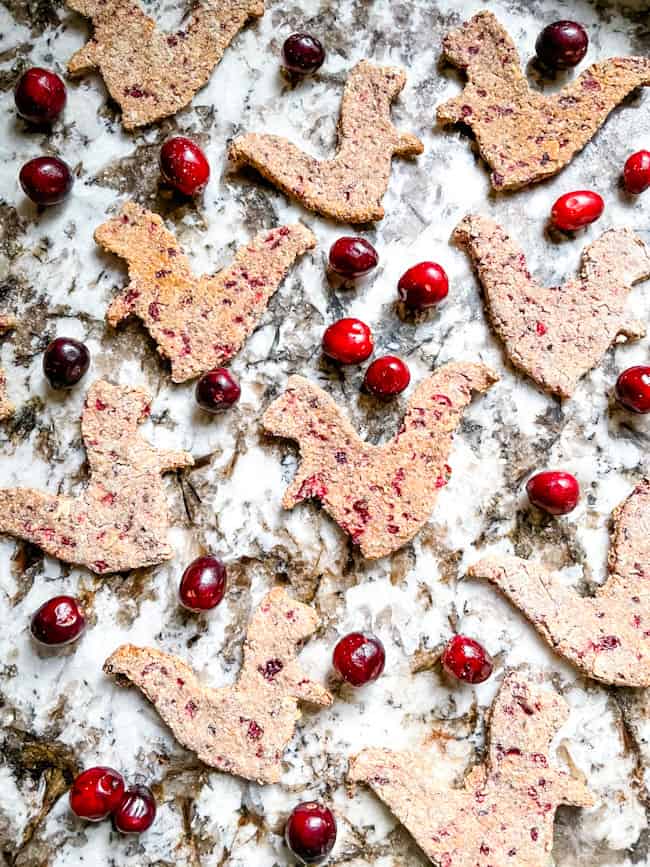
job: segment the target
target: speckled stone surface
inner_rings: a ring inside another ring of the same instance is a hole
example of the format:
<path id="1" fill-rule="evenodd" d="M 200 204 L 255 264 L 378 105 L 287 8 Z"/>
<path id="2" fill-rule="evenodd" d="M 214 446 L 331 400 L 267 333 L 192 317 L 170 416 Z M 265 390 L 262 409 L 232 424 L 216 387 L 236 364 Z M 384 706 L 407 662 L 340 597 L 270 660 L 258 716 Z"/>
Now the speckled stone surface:
<path id="1" fill-rule="evenodd" d="M 554 828 L 557 867 L 613 867 L 650 864 L 648 818 L 650 775 L 650 699 L 647 693 L 607 688 L 585 680 L 550 651 L 520 614 L 486 584 L 459 580 L 478 557 L 498 551 L 533 557 L 586 593 L 606 577 L 607 516 L 649 469 L 650 420 L 617 410 L 607 397 L 619 370 L 648 359 L 648 338 L 611 350 L 562 405 L 509 368 L 487 322 L 467 256 L 448 243 L 452 230 L 467 212 L 486 213 L 519 239 L 533 272 L 548 286 L 576 269 L 583 246 L 610 226 L 629 225 L 649 242 L 650 193 L 633 200 L 619 189 L 619 173 L 629 152 L 650 145 L 650 93 L 631 97 L 568 168 L 551 181 L 517 194 L 491 194 L 487 170 L 464 133 L 435 127 L 435 105 L 459 93 L 460 77 L 439 64 L 441 36 L 483 6 L 473 0 L 340 0 L 268 0 L 265 17 L 242 31 L 189 109 L 137 134 L 125 134 L 98 76 L 69 84 L 66 115 L 49 136 L 16 120 L 11 91 L 20 70 L 34 63 L 62 70 L 88 34 L 84 20 L 50 0 L 6 0 L 0 10 L 0 97 L 2 104 L 0 195 L 0 312 L 18 312 L 18 328 L 2 342 L 0 359 L 16 414 L 0 428 L 0 483 L 74 494 L 87 476 L 78 423 L 85 387 L 63 395 L 50 393 L 41 373 L 41 353 L 51 336 L 66 335 L 86 340 L 94 356 L 88 382 L 101 377 L 146 388 L 155 398 L 143 434 L 158 448 L 190 451 L 197 466 L 166 479 L 175 559 L 163 566 L 103 579 L 42 556 L 38 550 L 0 538 L 0 717 L 3 760 L 0 766 L 0 858 L 17 867 L 172 867 L 282 867 L 290 863 L 280 832 L 294 803 L 316 796 L 334 805 L 340 830 L 331 863 L 353 867 L 421 867 L 428 863 L 405 830 L 367 788 L 350 795 L 343 784 L 349 756 L 368 746 L 415 750 L 440 780 L 457 779 L 483 755 L 486 714 L 507 666 L 538 666 L 569 703 L 571 715 L 551 747 L 560 766 L 586 776 L 598 802 L 592 809 L 561 809 Z M 365 563 L 330 519 L 311 502 L 283 512 L 280 499 L 296 468 L 298 452 L 261 434 L 261 413 L 295 372 L 317 380 L 349 414 L 355 428 L 376 444 L 394 435 L 408 394 L 386 407 L 359 393 L 363 369 L 339 369 L 320 359 L 319 342 L 324 327 L 340 315 L 361 315 L 374 329 L 378 354 L 392 352 L 408 359 L 415 384 L 433 367 L 450 360 L 480 361 L 499 371 L 501 381 L 469 409 L 454 441 L 450 483 L 442 490 L 432 520 L 411 544 L 388 559 Z M 250 612 L 277 580 L 318 609 L 323 626 L 301 655 L 312 677 L 327 682 L 335 640 L 350 629 L 373 629 L 387 646 L 387 670 L 377 682 L 357 691 L 334 684 L 333 707 L 304 715 L 284 757 L 282 782 L 264 788 L 207 769 L 183 750 L 136 691 L 119 691 L 101 671 L 102 660 L 121 643 L 154 644 L 187 660 L 202 681 L 216 687 L 235 681 Z M 105 308 L 127 279 L 122 263 L 97 249 L 92 232 L 130 196 L 163 216 L 200 273 L 218 269 L 257 231 L 300 219 L 314 231 L 319 245 L 291 272 L 232 366 L 242 383 L 242 399 L 233 412 L 215 419 L 194 409 L 191 383 L 177 386 L 137 322 L 113 332 L 104 323 Z M 230 172 L 224 160 L 228 141 L 250 128 L 286 136 L 318 157 L 332 152 L 342 88 L 350 67 L 362 58 L 407 69 L 407 84 L 393 111 L 394 123 L 421 136 L 426 152 L 415 162 L 395 160 L 385 201 L 386 219 L 363 233 L 378 249 L 382 264 L 352 291 L 326 280 L 326 250 L 343 229 L 300 209 L 251 175 Z M 504 22 L 526 63 L 541 25 L 565 16 L 581 20 L 592 36 L 587 63 L 615 54 L 650 54 L 647 0 L 617 3 L 547 0 L 496 0 L 487 4 Z M 87 826 L 70 815 L 64 792 L 77 767 L 106 763 L 153 783 L 160 807 L 155 825 L 142 837 L 119 837 L 108 823 Z M 205 145 L 213 175 L 201 202 L 189 204 L 158 188 L 157 156 L 161 141 L 178 129 Z M 88 605 L 90 627 L 78 645 L 56 655 L 37 650 L 29 641 L 28 617 L 46 597 L 77 592 Z M 192 616 L 177 606 L 176 591 L 184 564 L 210 550 L 227 560 L 231 579 L 224 603 L 209 616 Z M 437 259 L 450 274 L 451 291 L 445 304 L 425 320 L 405 321 L 394 306 L 396 281 L 409 264 Z M 69 202 L 40 214 L 22 195 L 16 178 L 21 163 L 50 151 L 63 157 L 76 171 L 76 184 Z M 495 677 L 475 689 L 448 684 L 434 664 L 437 649 L 457 629 L 482 640 L 497 661 Z M 528 473 L 544 467 L 567 468 L 579 477 L 584 497 L 575 512 L 559 521 L 528 510 L 522 490 Z M 599 223 L 572 239 L 547 232 L 546 217 L 557 195 L 587 186 L 599 190 L 608 206 Z M 320 73 L 292 89 L 281 79 L 277 61 L 283 39 L 294 30 L 310 30 L 327 44 L 328 58 Z M 146 7 L 164 26 L 177 27 L 184 4 L 171 0 Z M 633 290 L 634 316 L 648 321 L 650 283 Z M 530 80 L 551 91 L 567 80 L 542 81 L 533 66 Z"/>

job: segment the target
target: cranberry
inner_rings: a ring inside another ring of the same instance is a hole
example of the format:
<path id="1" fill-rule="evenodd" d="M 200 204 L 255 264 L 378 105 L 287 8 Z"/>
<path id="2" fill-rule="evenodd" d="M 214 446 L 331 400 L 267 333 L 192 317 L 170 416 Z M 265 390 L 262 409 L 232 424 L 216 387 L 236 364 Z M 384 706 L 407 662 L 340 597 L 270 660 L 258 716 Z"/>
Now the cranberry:
<path id="1" fill-rule="evenodd" d="M 359 632 L 352 632 L 340 639 L 333 652 L 333 663 L 334 667 L 345 681 L 356 687 L 362 686 L 369 682 L 377 679 L 383 673 L 385 662 L 385 651 L 382 642 L 373 635 Z"/>
<path id="2" fill-rule="evenodd" d="M 538 57 L 544 65 L 553 69 L 565 69 L 577 66 L 584 58 L 587 52 L 589 41 L 587 33 L 579 23 L 565 20 L 561 20 L 546 26 L 539 35 L 536 44 L 536 52 Z"/>
<path id="3" fill-rule="evenodd" d="M 57 157 L 42 156 L 31 160 L 24 164 L 20 171 L 19 176 L 20 183 L 25 194 L 36 204 L 46 206 L 58 204 L 66 198 L 72 187 L 73 179 L 69 168 L 65 162 Z"/>
<path id="4" fill-rule="evenodd" d="M 32 617 L 30 629 L 33 637 L 43 644 L 51 646 L 67 644 L 77 640 L 84 630 L 86 625 L 84 613 L 77 600 L 73 596 L 62 595 L 53 597 L 40 606 Z"/>
<path id="5" fill-rule="evenodd" d="M 195 391 L 195 398 L 199 406 L 207 412 L 217 413 L 227 409 L 239 400 L 241 392 L 240 386 L 232 374 L 226 368 L 216 368 L 206 373 L 198 380 Z"/>
<path id="6" fill-rule="evenodd" d="M 87 820 L 96 821 L 102 820 L 119 807 L 124 795 L 125 787 L 123 778 L 117 771 L 109 767 L 97 766 L 85 770 L 75 778 L 69 796 L 71 808 L 76 815 Z"/>
<path id="7" fill-rule="evenodd" d="M 493 669 L 492 659 L 480 643 L 469 637 L 462 635 L 454 635 L 445 647 L 441 659 L 444 669 L 450 674 L 459 679 L 472 684 L 482 683 L 491 676 Z"/>
<path id="8" fill-rule="evenodd" d="M 46 349 L 43 358 L 43 371 L 51 386 L 56 389 L 64 389 L 69 388 L 77 384 L 87 372 L 90 362 L 90 354 L 85 344 L 72 338 L 60 337 L 52 341 Z"/>
<path id="9" fill-rule="evenodd" d="M 192 196 L 202 191 L 209 179 L 210 173 L 210 167 L 204 152 L 197 144 L 187 137 L 177 136 L 169 139 L 163 144 L 160 154 L 160 169 L 165 180 L 178 191 L 188 196 Z"/>
<path id="10" fill-rule="evenodd" d="M 544 471 L 533 476 L 527 481 L 526 489 L 530 502 L 549 514 L 557 516 L 567 514 L 575 508 L 581 495 L 578 481 L 572 474 L 561 471 Z"/>
<path id="11" fill-rule="evenodd" d="M 200 611 L 212 609 L 222 601 L 225 592 L 227 575 L 225 566 L 219 559 L 210 556 L 196 558 L 185 570 L 182 577 L 179 590 L 180 601 L 184 607 L 192 611 Z"/>
<path id="12" fill-rule="evenodd" d="M 319 864 L 325 861 L 335 844 L 337 832 L 336 820 L 331 810 L 325 806 L 316 802 L 303 802 L 295 807 L 288 819 L 285 830 L 285 837 L 287 845 L 292 853 L 304 864 Z"/>
<path id="13" fill-rule="evenodd" d="M 378 265 L 378 255 L 373 245 L 361 237 L 340 237 L 332 246 L 329 253 L 329 264 L 332 271 L 345 278 L 355 279 L 366 275 Z"/>
<path id="14" fill-rule="evenodd" d="M 66 88 L 60 77 L 47 69 L 34 67 L 25 71 L 18 81 L 14 93 L 15 104 L 19 115 L 26 120 L 36 124 L 53 122 L 60 115 L 66 103 Z"/>
<path id="15" fill-rule="evenodd" d="M 636 413 L 643 414 L 650 412 L 650 366 L 639 365 L 628 368 L 621 373 L 616 382 L 615 391 L 618 401 L 626 408 Z"/>
<path id="16" fill-rule="evenodd" d="M 304 33 L 296 33 L 289 36 L 284 43 L 282 51 L 283 67 L 292 74 L 299 76 L 311 74 L 317 71 L 323 64 L 325 57 L 325 53 L 322 43 L 314 36 Z"/>
<path id="17" fill-rule="evenodd" d="M 327 328 L 323 336 L 322 343 L 324 353 L 331 358 L 343 364 L 354 364 L 363 362 L 369 357 L 373 350 L 373 340 L 370 328 L 360 320 L 353 318 L 344 318 L 334 323 Z"/>
<path id="18" fill-rule="evenodd" d="M 377 397 L 388 398 L 403 392 L 408 387 L 410 380 L 410 373 L 407 365 L 399 357 L 387 355 L 377 359 L 369 366 L 365 374 L 364 383 L 367 390 Z"/>
<path id="19" fill-rule="evenodd" d="M 141 833 L 147 830 L 152 824 L 156 815 L 156 802 L 152 792 L 146 785 L 133 785 L 126 790 L 119 805 L 113 812 L 113 820 L 115 828 L 122 833 Z"/>
<path id="20" fill-rule="evenodd" d="M 447 274 L 441 266 L 433 262 L 422 262 L 407 270 L 400 279 L 398 285 L 398 291 L 400 299 L 410 309 L 416 311 L 425 310 L 436 305 L 447 296 L 449 287 Z"/>
<path id="21" fill-rule="evenodd" d="M 635 194 L 639 194 L 650 188 L 650 151 L 646 150 L 642 150 L 633 154 L 627 159 L 624 169 L 624 183 L 628 192 Z"/>
<path id="22" fill-rule="evenodd" d="M 592 223 L 602 215 L 604 208 L 604 202 L 601 196 L 593 191 L 584 190 L 568 193 L 557 199 L 552 208 L 551 217 L 553 224 L 564 231 L 576 231 Z"/>

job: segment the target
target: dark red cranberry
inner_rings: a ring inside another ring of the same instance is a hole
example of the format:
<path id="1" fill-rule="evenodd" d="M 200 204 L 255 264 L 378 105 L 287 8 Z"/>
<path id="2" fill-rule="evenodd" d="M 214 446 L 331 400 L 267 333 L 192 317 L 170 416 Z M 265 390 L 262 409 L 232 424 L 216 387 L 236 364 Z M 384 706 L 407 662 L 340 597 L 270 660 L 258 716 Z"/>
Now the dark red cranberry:
<path id="1" fill-rule="evenodd" d="M 284 43 L 282 53 L 283 67 L 292 74 L 300 76 L 311 74 L 317 71 L 323 64 L 325 57 L 325 53 L 322 43 L 314 36 L 304 33 L 295 33 L 288 37 Z"/>
<path id="2" fill-rule="evenodd" d="M 635 194 L 639 194 L 650 188 L 650 151 L 646 150 L 642 150 L 633 154 L 627 159 L 624 169 L 624 183 L 628 192 Z"/>
<path id="3" fill-rule="evenodd" d="M 639 365 L 628 368 L 619 375 L 616 384 L 615 391 L 618 401 L 626 408 L 636 413 L 643 414 L 650 412 L 650 366 Z"/>
<path id="4" fill-rule="evenodd" d="M 454 635 L 445 647 L 441 659 L 444 669 L 450 674 L 459 679 L 472 684 L 482 683 L 491 676 L 493 669 L 492 659 L 480 643 L 469 637 L 462 635 Z"/>
<path id="5" fill-rule="evenodd" d="M 378 255 L 373 245 L 361 237 L 340 237 L 332 246 L 329 253 L 329 267 L 337 274 L 348 279 L 355 279 L 366 275 L 378 265 Z"/>
<path id="6" fill-rule="evenodd" d="M 216 368 L 206 373 L 198 380 L 195 391 L 195 398 L 199 406 L 207 412 L 216 413 L 223 411 L 229 408 L 239 400 L 241 392 L 240 386 L 232 374 L 226 368 Z"/>
<path id="7" fill-rule="evenodd" d="M 24 164 L 20 171 L 19 178 L 23 191 L 36 204 L 46 206 L 54 205 L 63 201 L 69 193 L 73 184 L 73 179 L 69 168 L 65 162 L 57 157 L 43 156 L 31 160 Z"/>
<path id="8" fill-rule="evenodd" d="M 604 208 L 604 201 L 600 195 L 592 191 L 584 190 L 568 193 L 557 199 L 552 208 L 551 217 L 553 223 L 556 227 L 565 231 L 576 231 L 592 223 L 602 215 Z"/>
<path id="9" fill-rule="evenodd" d="M 561 471 L 544 471 L 533 476 L 527 481 L 526 489 L 530 502 L 547 513 L 556 516 L 568 514 L 576 507 L 580 496 L 580 490 L 578 481 L 572 474 Z"/>
<path id="10" fill-rule="evenodd" d="M 410 373 L 407 365 L 398 357 L 389 355 L 378 358 L 368 367 L 364 379 L 365 388 L 374 395 L 381 398 L 389 398 L 402 392 L 408 387 L 410 380 Z"/>
<path id="11" fill-rule="evenodd" d="M 581 25 L 574 21 L 561 20 L 546 26 L 539 35 L 536 44 L 536 54 L 543 64 L 552 69 L 565 69 L 575 67 L 583 60 L 587 52 L 589 41 L 587 33 Z"/>
<path id="12" fill-rule="evenodd" d="M 323 336 L 322 343 L 324 353 L 329 357 L 343 364 L 356 364 L 365 361 L 373 351 L 373 340 L 370 328 L 360 320 L 353 318 L 344 318 L 334 323 L 327 328 Z"/>
<path id="13" fill-rule="evenodd" d="M 19 115 L 28 121 L 36 124 L 43 123 L 49 123 L 55 120 L 63 110 L 66 102 L 66 88 L 60 77 L 47 69 L 34 67 L 25 71 L 18 81 L 14 93 L 15 104 Z"/>
<path id="14" fill-rule="evenodd" d="M 123 833 L 141 833 L 147 830 L 152 824 L 156 815 L 156 802 L 152 792 L 146 785 L 133 785 L 126 790 L 119 805 L 113 812 L 113 822 L 116 829 Z"/>
<path id="15" fill-rule="evenodd" d="M 210 172 L 209 164 L 203 151 L 197 144 L 187 137 L 178 136 L 169 139 L 163 144 L 160 154 L 160 169 L 165 180 L 178 191 L 188 196 L 192 196 L 203 190 L 209 180 Z"/>
<path id="16" fill-rule="evenodd" d="M 72 338 L 60 337 L 52 341 L 46 349 L 43 358 L 43 371 L 52 388 L 59 389 L 71 388 L 79 382 L 88 370 L 90 362 L 90 354 L 85 344 Z"/>
<path id="17" fill-rule="evenodd" d="M 227 574 L 225 565 L 217 558 L 210 556 L 196 558 L 185 570 L 181 580 L 179 591 L 180 601 L 185 608 L 196 612 L 215 608 L 222 600 L 225 592 Z"/>
<path id="18" fill-rule="evenodd" d="M 123 778 L 117 771 L 109 767 L 99 766 L 87 769 L 77 776 L 72 785 L 69 796 L 71 809 L 77 816 L 92 821 L 102 820 L 119 807 L 124 795 L 125 787 Z"/>
<path id="19" fill-rule="evenodd" d="M 325 861 L 333 848 L 336 840 L 337 831 L 336 820 L 331 810 L 325 806 L 316 802 L 305 802 L 296 806 L 289 817 L 285 829 L 285 837 L 287 845 L 292 853 L 304 864 L 319 864 Z"/>
<path id="20" fill-rule="evenodd" d="M 398 291 L 400 299 L 409 309 L 416 311 L 425 310 L 436 305 L 448 295 L 449 286 L 447 274 L 441 266 L 433 262 L 422 262 L 405 271 L 398 284 Z"/>
<path id="21" fill-rule="evenodd" d="M 34 614 L 31 621 L 31 632 L 33 637 L 43 644 L 50 646 L 64 645 L 72 642 L 79 638 L 85 628 L 86 624 L 84 613 L 77 599 L 71 596 L 61 595 L 52 598 L 45 602 Z"/>
<path id="22" fill-rule="evenodd" d="M 377 679 L 384 670 L 385 660 L 385 651 L 382 642 L 373 635 L 359 632 L 352 632 L 340 639 L 333 652 L 333 663 L 334 667 L 345 681 L 356 687 L 362 686 L 369 682 Z"/>

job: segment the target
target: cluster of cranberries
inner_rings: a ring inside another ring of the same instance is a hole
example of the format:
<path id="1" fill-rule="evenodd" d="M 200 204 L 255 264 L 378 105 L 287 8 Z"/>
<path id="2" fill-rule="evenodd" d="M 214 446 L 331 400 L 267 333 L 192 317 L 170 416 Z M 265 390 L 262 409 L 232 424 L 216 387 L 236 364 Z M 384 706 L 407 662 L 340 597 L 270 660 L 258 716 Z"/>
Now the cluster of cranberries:
<path id="1" fill-rule="evenodd" d="M 72 811 L 79 817 L 89 821 L 98 822 L 111 816 L 115 828 L 122 833 L 142 833 L 152 825 L 156 815 L 156 802 L 152 791 L 145 785 L 137 784 L 127 788 L 121 774 L 112 768 L 104 766 L 96 766 L 85 770 L 76 777 L 70 790 L 69 799 Z"/>

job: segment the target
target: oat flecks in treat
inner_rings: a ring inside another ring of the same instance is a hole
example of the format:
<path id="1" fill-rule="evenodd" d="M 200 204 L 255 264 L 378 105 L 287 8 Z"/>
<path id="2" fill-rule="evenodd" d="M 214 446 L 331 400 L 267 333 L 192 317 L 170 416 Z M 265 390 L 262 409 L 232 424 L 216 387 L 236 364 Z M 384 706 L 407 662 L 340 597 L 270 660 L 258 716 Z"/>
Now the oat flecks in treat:
<path id="1" fill-rule="evenodd" d="M 405 86 L 406 74 L 399 68 L 375 66 L 365 60 L 353 67 L 345 86 L 338 129 L 339 142 L 335 158 L 321 161 L 310 156 L 282 137 L 254 133 L 238 137 L 231 144 L 229 154 L 236 165 L 249 164 L 287 195 L 300 201 L 306 208 L 341 222 L 361 223 L 383 219 L 382 199 L 388 187 L 393 156 L 415 156 L 423 152 L 422 142 L 413 134 L 399 132 L 391 121 L 391 104 Z"/>
<path id="2" fill-rule="evenodd" d="M 543 287 L 531 277 L 522 251 L 500 226 L 486 216 L 467 215 L 453 233 L 453 240 L 470 254 L 483 288 L 485 304 L 492 325 L 512 363 L 535 381 L 546 391 L 564 398 L 571 396 L 581 377 L 598 364 L 610 346 L 617 341 L 638 339 L 646 333 L 644 324 L 631 318 L 625 311 L 626 301 L 632 285 L 650 276 L 650 252 L 641 239 L 628 228 L 610 229 L 583 250 L 580 276 L 567 281 L 563 286 Z"/>
<path id="3" fill-rule="evenodd" d="M 582 597 L 558 575 L 554 575 L 538 564 L 512 556 L 489 556 L 474 564 L 467 573 L 470 577 L 487 579 L 495 585 L 522 611 L 553 649 L 590 677 L 608 684 L 641 687 L 650 686 L 650 590 L 647 585 L 650 574 L 650 480 L 642 481 L 613 513 L 613 529 L 609 555 L 609 572 L 607 580 L 592 597 Z"/>
<path id="4" fill-rule="evenodd" d="M 470 127 L 475 134 L 481 154 L 492 170 L 491 180 L 494 189 L 517 189 L 556 174 L 586 145 L 617 105 L 637 87 L 650 85 L 650 58 L 638 57 L 613 58 L 593 65 L 558 92 L 547 96 L 531 89 L 522 71 L 519 55 L 509 35 L 490 11 L 483 11 L 474 16 L 459 28 L 450 32 L 443 41 L 443 55 L 451 63 L 465 72 L 468 80 L 462 93 L 438 107 L 437 115 L 442 124 L 462 123 Z"/>
<path id="5" fill-rule="evenodd" d="M 412 539 L 430 517 L 440 488 L 446 484 L 451 470 L 447 463 L 453 435 L 473 392 L 485 392 L 498 380 L 497 374 L 482 364 L 447 363 L 421 382 L 410 399 L 402 427 L 393 439 L 380 446 L 363 442 L 331 397 L 315 384 L 300 376 L 290 376 L 285 393 L 272 403 L 263 416 L 262 424 L 272 435 L 297 440 L 301 456 L 301 464 L 295 478 L 285 493 L 282 504 L 288 509 L 305 499 L 316 498 L 367 557 L 378 558 L 392 553 Z"/>
<path id="6" fill-rule="evenodd" d="M 6 375 L 4 370 L 0 367 L 0 421 L 4 421 L 12 416 L 15 408 L 8 398 L 6 390 Z M 0 336 L 15 328 L 17 320 L 13 315 L 6 314 L 0 316 Z"/>
<path id="7" fill-rule="evenodd" d="M 584 783 L 554 766 L 550 747 L 552 739 L 568 717 L 567 703 L 555 692 L 539 686 L 521 673 L 511 672 L 505 678 L 490 713 L 486 762 L 471 769 L 461 788 L 441 787 L 423 768 L 422 754 L 417 752 L 396 752 L 385 749 L 365 749 L 351 761 L 348 779 L 367 783 L 405 826 L 434 864 L 452 867 L 552 867 L 554 813 L 560 805 L 591 806 L 594 800 Z"/>
<path id="8" fill-rule="evenodd" d="M 316 245 L 315 236 L 302 224 L 282 226 L 259 234 L 237 252 L 231 265 L 215 275 L 194 276 L 186 257 L 160 217 L 131 202 L 125 204 L 120 214 L 99 226 L 95 232 L 96 243 L 127 261 L 130 282 L 111 304 L 107 312 L 107 320 L 113 327 L 128 316 L 136 316 L 142 321 L 156 343 L 160 353 L 171 361 L 173 382 L 182 382 L 228 362 L 238 351 L 257 325 L 270 299 L 297 258 Z"/>
<path id="9" fill-rule="evenodd" d="M 196 93 L 207 81 L 229 44 L 250 18 L 263 16 L 265 0 L 200 0 L 188 24 L 175 33 L 164 33 L 145 13 L 138 0 L 67 0 L 69 6 L 92 20 L 93 34 L 85 46 L 73 55 L 68 64 L 68 73 L 78 75 L 96 69 L 100 71 L 110 95 L 122 107 L 122 123 L 127 130 L 148 124 L 175 113 L 188 104 Z"/>
<path id="10" fill-rule="evenodd" d="M 139 436 L 138 427 L 149 415 L 149 396 L 142 389 L 113 385 L 101 379 L 94 383 L 87 393 L 81 425 L 90 471 L 89 482 L 83 491 L 74 496 L 56 495 L 27 488 L 0 489 L 0 531 L 31 542 L 62 561 L 86 566 L 99 575 L 157 564 L 172 557 L 173 551 L 167 540 L 169 517 L 162 474 L 177 468 L 191 466 L 193 461 L 189 453 L 157 450 Z"/>
<path id="11" fill-rule="evenodd" d="M 283 752 L 293 735 L 299 715 L 298 704 L 303 701 L 324 708 L 331 704 L 332 696 L 321 684 L 310 679 L 300 666 L 297 655 L 300 644 L 314 633 L 319 623 L 315 610 L 293 599 L 281 588 L 275 588 L 263 600 L 254 613 L 248 627 L 241 673 L 235 685 L 214 690 L 201 684 L 191 668 L 176 656 L 155 649 L 123 644 L 105 662 L 104 671 L 121 681 L 125 678 L 139 688 L 153 705 L 179 742 L 198 756 L 206 765 L 261 783 L 274 783 L 280 779 Z"/>

